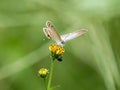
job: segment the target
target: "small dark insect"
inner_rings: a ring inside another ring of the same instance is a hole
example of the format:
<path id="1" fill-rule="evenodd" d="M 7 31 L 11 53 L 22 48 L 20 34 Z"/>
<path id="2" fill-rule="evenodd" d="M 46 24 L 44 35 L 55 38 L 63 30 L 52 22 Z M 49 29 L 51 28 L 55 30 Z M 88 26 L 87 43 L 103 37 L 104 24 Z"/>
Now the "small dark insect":
<path id="1" fill-rule="evenodd" d="M 61 62 L 62 60 L 63 62 L 62 57 L 62 56 L 58 56 L 56 59 Z"/>

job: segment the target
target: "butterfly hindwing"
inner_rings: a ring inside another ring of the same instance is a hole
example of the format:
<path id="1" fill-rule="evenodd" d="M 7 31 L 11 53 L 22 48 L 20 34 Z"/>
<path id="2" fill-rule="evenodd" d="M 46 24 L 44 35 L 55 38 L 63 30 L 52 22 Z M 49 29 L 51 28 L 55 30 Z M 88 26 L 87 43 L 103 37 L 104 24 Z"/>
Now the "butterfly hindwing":
<path id="1" fill-rule="evenodd" d="M 61 35 L 62 40 L 65 42 L 69 40 L 73 39 L 82 35 L 88 31 L 86 30 L 79 30 L 77 31 L 63 35 Z"/>
<path id="2" fill-rule="evenodd" d="M 52 36 L 49 29 L 47 28 L 43 28 L 43 31 L 47 38 L 50 39 Z"/>

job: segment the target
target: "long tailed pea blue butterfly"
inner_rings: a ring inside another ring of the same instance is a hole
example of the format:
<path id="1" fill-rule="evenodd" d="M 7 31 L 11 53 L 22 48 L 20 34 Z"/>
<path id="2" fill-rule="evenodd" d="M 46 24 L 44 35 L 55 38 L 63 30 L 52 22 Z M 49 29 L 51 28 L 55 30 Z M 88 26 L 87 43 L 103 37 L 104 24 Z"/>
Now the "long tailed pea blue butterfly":
<path id="1" fill-rule="evenodd" d="M 62 35 L 59 34 L 55 28 L 52 22 L 48 21 L 46 21 L 46 26 L 47 27 L 43 28 L 43 31 L 47 38 L 54 40 L 57 44 L 57 45 L 64 46 L 64 44 L 65 42 L 80 36 L 87 32 L 88 30 L 83 29 L 75 31 L 74 32 Z"/>

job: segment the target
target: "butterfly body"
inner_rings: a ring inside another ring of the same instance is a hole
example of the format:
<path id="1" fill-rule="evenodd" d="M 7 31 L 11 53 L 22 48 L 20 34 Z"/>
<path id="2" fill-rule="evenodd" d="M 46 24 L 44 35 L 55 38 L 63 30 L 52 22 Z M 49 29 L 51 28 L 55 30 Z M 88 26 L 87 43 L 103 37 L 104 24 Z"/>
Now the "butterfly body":
<path id="1" fill-rule="evenodd" d="M 78 37 L 87 32 L 87 30 L 80 30 L 70 33 L 63 35 L 60 36 L 59 34 L 52 23 L 49 21 L 46 22 L 46 26 L 47 27 L 43 28 L 43 31 L 47 38 L 54 40 L 58 45 L 63 46 L 64 46 L 64 42 L 68 41 L 77 37 Z"/>

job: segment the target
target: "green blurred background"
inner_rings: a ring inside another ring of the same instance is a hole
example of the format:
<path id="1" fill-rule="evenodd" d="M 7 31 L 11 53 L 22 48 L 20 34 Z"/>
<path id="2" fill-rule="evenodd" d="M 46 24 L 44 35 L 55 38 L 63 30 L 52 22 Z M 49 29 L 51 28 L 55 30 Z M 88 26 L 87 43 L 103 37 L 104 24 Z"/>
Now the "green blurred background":
<path id="1" fill-rule="evenodd" d="M 59 85 L 61 86 L 54 90 L 120 90 L 120 40 L 120 0 L 0 0 L 0 90 L 45 90 L 44 83 L 42 79 L 38 75 L 38 70 L 42 67 L 49 68 L 50 62 L 50 53 L 48 49 L 49 45 L 52 41 L 47 39 L 43 33 L 42 29 L 45 25 L 46 20 L 50 20 L 54 23 L 60 34 L 68 33 L 74 31 L 78 29 L 84 28 L 89 30 L 87 33 L 80 37 L 70 41 L 65 44 L 65 53 L 63 57 L 63 62 L 55 62 L 55 66 L 52 83 L 52 86 Z"/>

